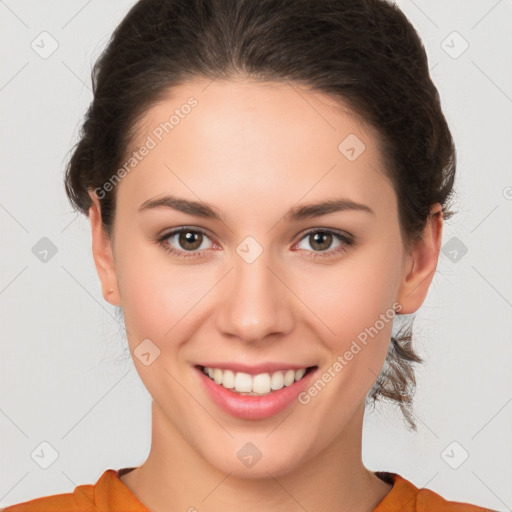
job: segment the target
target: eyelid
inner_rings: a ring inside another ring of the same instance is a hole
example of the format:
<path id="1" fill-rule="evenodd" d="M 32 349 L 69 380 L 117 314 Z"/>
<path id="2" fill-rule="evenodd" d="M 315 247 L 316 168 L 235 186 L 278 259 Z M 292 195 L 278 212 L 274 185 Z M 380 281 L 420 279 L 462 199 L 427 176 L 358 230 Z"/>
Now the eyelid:
<path id="1" fill-rule="evenodd" d="M 207 236 L 207 237 L 211 239 L 215 239 L 215 237 L 209 230 L 205 228 L 201 228 L 189 225 L 184 225 L 166 230 L 164 230 L 161 234 L 157 235 L 156 239 L 158 240 L 170 238 L 170 237 L 180 233 L 180 232 L 187 231 L 197 232 Z"/>
<path id="2" fill-rule="evenodd" d="M 182 225 L 168 230 L 164 230 L 161 234 L 157 235 L 157 240 L 168 238 L 183 231 L 189 230 L 201 233 L 207 236 L 211 239 L 215 238 L 209 230 L 205 228 L 201 228 L 189 225 Z M 309 234 L 319 232 L 323 232 L 332 233 L 348 239 L 354 241 L 354 236 L 347 232 L 346 231 L 333 228 L 323 227 L 312 227 L 314 228 L 309 228 L 295 236 L 294 239 L 298 237 L 298 241 L 300 241 Z"/>
<path id="3" fill-rule="evenodd" d="M 294 247 L 305 239 L 305 238 L 314 233 L 324 233 L 331 234 L 341 242 L 340 246 L 323 251 L 317 251 L 305 250 L 315 258 L 328 257 L 338 253 L 342 253 L 350 247 L 356 244 L 356 240 L 354 236 L 347 232 L 333 228 L 312 227 L 299 234 L 298 240 L 294 243 Z M 184 225 L 172 229 L 158 236 L 156 240 L 166 251 L 182 257 L 198 257 L 202 256 L 206 249 L 191 251 L 186 251 L 179 249 L 175 249 L 166 242 L 171 238 L 182 232 L 190 231 L 200 233 L 210 239 L 213 244 L 219 244 L 214 241 L 212 237 L 207 229 L 193 226 Z"/>
<path id="4" fill-rule="evenodd" d="M 164 242 L 169 239 L 183 232 L 187 232 L 187 231 L 200 233 L 205 236 L 212 241 L 213 244 L 217 243 L 214 238 L 207 229 L 192 226 L 184 225 L 165 231 L 160 235 L 156 236 L 156 241 L 160 242 Z M 184 252 L 195 253 L 199 253 L 205 250 L 204 248 L 203 250 L 189 251 L 182 251 Z"/>
<path id="5" fill-rule="evenodd" d="M 316 227 L 314 228 L 310 228 L 303 233 L 302 234 L 299 241 L 309 235 L 313 233 L 321 232 L 324 233 L 328 233 L 336 235 L 351 241 L 354 241 L 354 236 L 344 230 L 340 230 L 333 228 Z"/>
<path id="6" fill-rule="evenodd" d="M 328 259 L 342 254 L 350 248 L 356 245 L 356 240 L 354 236 L 346 232 L 332 228 L 310 228 L 300 236 L 299 240 L 294 245 L 294 247 L 314 233 L 319 233 L 330 234 L 341 243 L 337 247 L 323 251 L 306 250 L 308 257 L 315 259 L 322 258 Z"/>

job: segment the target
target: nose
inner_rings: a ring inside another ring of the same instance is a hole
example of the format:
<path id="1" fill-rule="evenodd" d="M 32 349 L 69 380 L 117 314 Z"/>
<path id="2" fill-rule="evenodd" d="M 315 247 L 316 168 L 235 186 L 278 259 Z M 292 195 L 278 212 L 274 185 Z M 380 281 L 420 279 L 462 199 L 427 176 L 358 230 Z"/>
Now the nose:
<path id="1" fill-rule="evenodd" d="M 255 261 L 249 263 L 235 253 L 233 268 L 223 281 L 216 320 L 219 331 L 227 336 L 233 336 L 246 343 L 257 344 L 271 335 L 278 336 L 284 336 L 292 330 L 294 322 L 292 294 L 285 284 L 286 280 L 282 270 L 271 262 L 264 251 Z"/>

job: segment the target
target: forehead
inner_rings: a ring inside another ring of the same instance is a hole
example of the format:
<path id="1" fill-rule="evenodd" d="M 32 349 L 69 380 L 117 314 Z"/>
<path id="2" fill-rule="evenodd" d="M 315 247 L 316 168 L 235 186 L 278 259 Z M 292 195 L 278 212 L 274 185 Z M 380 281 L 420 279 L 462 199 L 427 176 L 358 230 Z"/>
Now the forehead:
<path id="1" fill-rule="evenodd" d="M 312 200 L 335 191 L 359 202 L 377 202 L 392 199 L 393 191 L 385 174 L 376 132 L 351 112 L 349 108 L 330 96 L 294 84 L 272 82 L 195 80 L 172 88 L 164 99 L 149 109 L 137 124 L 135 150 L 145 145 L 151 148 L 124 180 L 123 187 L 130 187 L 142 202 L 151 195 L 180 190 L 190 197 L 192 193 L 206 201 L 207 196 L 213 204 L 217 195 L 241 198 L 240 193 L 245 194 L 243 201 L 260 200 L 271 203 L 282 196 L 297 202 L 302 198 Z"/>

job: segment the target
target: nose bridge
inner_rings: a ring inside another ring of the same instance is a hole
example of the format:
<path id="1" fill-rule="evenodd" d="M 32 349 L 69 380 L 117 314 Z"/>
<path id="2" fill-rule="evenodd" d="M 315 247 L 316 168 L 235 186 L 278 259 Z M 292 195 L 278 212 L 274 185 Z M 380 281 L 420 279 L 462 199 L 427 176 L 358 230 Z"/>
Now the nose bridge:
<path id="1" fill-rule="evenodd" d="M 276 271 L 270 257 L 270 251 L 266 251 L 254 240 L 249 237 L 236 247 L 236 252 L 233 256 L 233 269 L 226 281 L 217 316 L 219 330 L 225 334 L 234 335 L 246 342 L 256 342 L 271 334 L 284 334 L 291 329 L 293 317 L 291 309 L 290 298 L 285 286 L 276 276 Z"/>

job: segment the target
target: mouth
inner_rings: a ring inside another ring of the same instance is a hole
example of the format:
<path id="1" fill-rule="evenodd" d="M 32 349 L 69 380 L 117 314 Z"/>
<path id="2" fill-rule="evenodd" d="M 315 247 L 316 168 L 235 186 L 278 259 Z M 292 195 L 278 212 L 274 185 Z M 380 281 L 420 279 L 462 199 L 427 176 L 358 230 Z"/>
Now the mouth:
<path id="1" fill-rule="evenodd" d="M 200 365 L 195 366 L 217 384 L 238 394 L 245 396 L 266 396 L 285 387 L 288 387 L 301 380 L 307 375 L 317 368 L 317 366 L 311 366 L 298 369 L 287 369 L 270 372 L 264 372 L 253 375 L 245 372 L 236 372 L 229 369 L 213 368 Z"/>
<path id="2" fill-rule="evenodd" d="M 280 370 L 267 373 L 251 374 L 224 369 L 195 365 L 194 369 L 200 380 L 209 398 L 225 413 L 242 419 L 251 420 L 264 419 L 275 415 L 292 405 L 295 401 L 301 403 L 297 398 L 312 382 L 318 370 L 318 365 L 301 368 Z"/>

